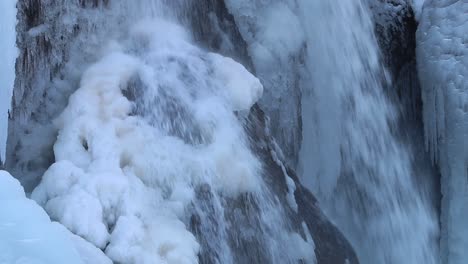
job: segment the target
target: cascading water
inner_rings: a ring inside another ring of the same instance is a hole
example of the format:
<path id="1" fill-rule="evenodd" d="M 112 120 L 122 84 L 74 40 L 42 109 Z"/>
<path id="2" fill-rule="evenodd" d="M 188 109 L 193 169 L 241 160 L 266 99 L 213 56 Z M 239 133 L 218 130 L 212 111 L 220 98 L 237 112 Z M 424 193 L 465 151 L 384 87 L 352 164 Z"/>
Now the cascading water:
<path id="1" fill-rule="evenodd" d="M 17 44 L 20 49 L 8 138 L 6 168 L 14 174 L 53 220 L 57 220 L 76 236 L 63 231 L 63 237 L 71 236 L 76 249 L 85 263 L 99 264 L 120 263 L 358 263 L 354 253 L 340 233 L 320 211 L 319 204 L 353 243 L 362 263 L 438 263 L 436 213 L 418 188 L 412 169 L 413 153 L 399 143 L 392 130 L 397 128 L 398 114 L 382 89 L 386 74 L 380 62 L 371 19 L 361 1 L 319 0 L 177 0 L 43 0 L 18 2 Z M 300 184 L 294 172 L 284 162 L 295 167 L 302 130 L 303 140 L 300 156 L 303 180 L 318 196 L 320 203 Z M 197 47 L 201 46 L 237 58 L 255 73 L 262 82 L 233 60 Z"/>
<path id="2" fill-rule="evenodd" d="M 356 250 L 361 263 L 438 263 L 437 232 L 437 217 L 435 211 L 420 193 L 411 168 L 412 155 L 406 147 L 400 144 L 392 133 L 398 118 L 397 112 L 383 91 L 383 83 L 387 78 L 379 59 L 379 54 L 371 20 L 366 7 L 361 1 L 315 0 L 301 2 L 305 27 L 308 44 L 308 66 L 312 74 L 304 79 L 303 103 L 303 140 L 300 157 L 303 179 L 315 193 L 327 213 L 347 236 Z"/>
<path id="3" fill-rule="evenodd" d="M 84 69 L 78 89 L 71 95 L 67 106 L 55 121 L 58 133 L 54 146 L 55 163 L 45 172 L 41 182 L 32 193 L 32 198 L 44 207 L 51 217 L 104 252 L 112 261 L 120 263 L 199 263 L 228 263 L 315 263 L 314 245 L 307 226 L 302 222 L 300 232 L 294 231 L 293 224 L 285 215 L 285 210 L 295 210 L 294 195 L 289 199 L 292 208 L 283 208 L 276 195 L 270 191 L 262 177 L 262 164 L 250 149 L 243 127 L 249 109 L 261 96 L 263 87 L 258 80 L 241 65 L 231 59 L 196 48 L 187 31 L 175 23 L 176 18 L 170 10 L 162 1 L 120 1 L 102 2 L 107 21 L 101 24 L 92 24 L 84 36 L 102 47 L 96 50 L 87 50 L 96 61 Z M 72 60 L 67 67 L 74 69 L 73 61 L 84 62 L 77 54 L 71 54 Z M 287 177 L 288 185 L 294 193 L 294 182 Z M 248 210 L 257 210 L 260 214 L 253 214 Z M 81 38 L 78 43 L 87 41 Z"/>

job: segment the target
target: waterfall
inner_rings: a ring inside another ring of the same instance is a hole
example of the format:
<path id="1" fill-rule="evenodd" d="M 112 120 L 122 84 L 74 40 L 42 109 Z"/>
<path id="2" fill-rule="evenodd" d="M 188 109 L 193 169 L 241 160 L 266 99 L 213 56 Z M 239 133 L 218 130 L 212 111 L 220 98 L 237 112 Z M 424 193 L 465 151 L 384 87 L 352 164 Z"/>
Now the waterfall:
<path id="1" fill-rule="evenodd" d="M 367 7 L 360 1 L 301 1 L 308 45 L 308 65 L 311 74 L 304 77 L 304 85 L 302 103 L 303 138 L 300 157 L 300 163 L 303 181 L 314 191 L 327 214 L 345 234 L 356 250 L 361 263 L 438 263 L 437 238 L 438 234 L 437 217 L 434 209 L 421 193 L 412 168 L 413 153 L 398 141 L 393 132 L 397 128 L 398 112 L 384 92 L 384 85 L 389 79 L 380 61 L 373 25 Z"/>
<path id="2" fill-rule="evenodd" d="M 75 262 L 88 264 L 131 263 L 223 263 L 340 263 L 387 264 L 439 264 L 437 211 L 422 189 L 429 177 L 419 170 L 415 150 L 400 137 L 408 128 L 402 124 L 398 105 L 388 95 L 393 86 L 381 61 L 367 0 L 65 0 L 17 1 L 18 19 L 16 39 L 19 55 L 13 73 L 15 9 L 11 0 L 0 5 L 11 12 L 0 11 L 9 22 L 0 24 L 1 36 L 0 47 L 7 46 L 7 71 L 0 70 L 0 86 L 14 87 L 10 116 L 0 114 L 0 160 L 6 158 L 5 168 L 24 185 L 25 193 L 46 211 L 31 217 L 28 223 L 39 217 L 45 226 L 56 226 L 58 239 Z M 21 201 L 35 205 L 8 174 L 1 172 L 7 185 L 21 193 Z M 8 109 L 11 89 L 0 89 L 1 111 Z M 3 144 L 7 121 L 9 126 L 6 156 Z M 34 240 L 35 246 L 41 246 L 41 240 Z"/>
<path id="3" fill-rule="evenodd" d="M 298 210 L 294 195 L 295 184 L 283 167 L 284 179 L 288 187 L 286 207 L 264 179 L 264 165 L 252 150 L 244 129 L 247 125 L 250 107 L 262 96 L 263 87 L 259 80 L 234 60 L 197 47 L 189 31 L 181 25 L 180 17 L 189 2 L 167 5 L 162 1 L 123 1 L 83 2 L 83 6 L 63 5 L 69 15 L 61 18 L 70 25 L 84 28 L 70 51 L 70 59 L 66 67 L 65 81 L 72 86 L 68 103 L 53 122 L 58 135 L 54 143 L 54 162 L 46 171 L 31 197 L 44 207 L 51 217 L 104 252 L 112 261 L 122 263 L 315 263 L 314 244 L 311 233 L 304 222 L 295 223 L 285 215 Z M 282 164 L 279 151 L 272 150 L 271 154 L 278 164 Z M 57 91 L 64 86 L 56 85 Z"/>

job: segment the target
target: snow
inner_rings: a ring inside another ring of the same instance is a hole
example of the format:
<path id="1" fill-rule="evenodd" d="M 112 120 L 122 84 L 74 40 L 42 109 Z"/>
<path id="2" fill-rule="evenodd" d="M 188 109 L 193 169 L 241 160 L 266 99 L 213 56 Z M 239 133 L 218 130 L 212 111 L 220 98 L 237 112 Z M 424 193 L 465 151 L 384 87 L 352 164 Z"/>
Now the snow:
<path id="1" fill-rule="evenodd" d="M 69 233 L 64 227 L 54 222 L 51 222 L 44 210 L 33 201 L 26 198 L 23 189 L 17 180 L 12 177 L 7 171 L 0 171 L 0 202 L 2 205 L 0 211 L 0 263 L 43 264 L 59 264 L 68 263 L 72 264 L 95 263 L 97 262 L 82 262 L 80 257 L 68 235 Z"/>
<path id="2" fill-rule="evenodd" d="M 468 85 L 466 78 L 468 74 L 468 61 L 467 42 L 468 30 L 466 26 L 468 22 L 468 8 L 466 1 L 448 0 L 427 0 L 424 6 L 417 34 L 417 57 L 419 76 L 422 86 L 423 112 L 426 142 L 429 149 L 440 168 L 442 176 L 442 212 L 441 219 L 442 225 L 441 254 L 443 263 L 454 264 L 466 263 L 468 256 L 468 227 L 466 223 L 468 208 Z"/>
<path id="3" fill-rule="evenodd" d="M 78 90 L 70 97 L 68 106 L 55 122 L 59 133 L 54 146 L 55 162 L 44 175 L 40 184 L 32 193 L 32 198 L 45 208 L 48 213 L 74 233 L 102 249 L 112 261 L 120 263 L 197 263 L 200 246 L 182 221 L 186 207 L 192 202 L 196 185 L 207 184 L 225 196 L 236 196 L 242 193 L 259 191 L 261 165 L 248 147 L 243 129 L 233 111 L 246 111 L 261 95 L 262 87 L 259 81 L 242 66 L 230 59 L 195 48 L 183 27 L 163 20 L 139 22 L 124 39 L 111 42 L 103 52 L 103 57 L 84 72 Z"/>
<path id="4" fill-rule="evenodd" d="M 0 14 L 0 51 L 1 49 L 0 58 L 0 163 L 5 161 L 7 134 L 8 136 L 8 115 L 11 105 L 15 76 L 15 63 L 17 55 L 16 40 L 16 31 L 15 27 L 17 22 L 16 17 L 17 10 L 16 9 L 16 0 L 3 0 L 0 3 L 1 16 Z"/>

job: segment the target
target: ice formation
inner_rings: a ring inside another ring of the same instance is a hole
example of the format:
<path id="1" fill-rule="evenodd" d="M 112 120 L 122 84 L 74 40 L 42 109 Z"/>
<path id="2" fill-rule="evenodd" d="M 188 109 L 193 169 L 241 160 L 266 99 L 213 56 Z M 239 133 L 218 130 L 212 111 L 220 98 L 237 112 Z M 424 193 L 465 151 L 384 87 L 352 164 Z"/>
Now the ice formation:
<path id="1" fill-rule="evenodd" d="M 424 6 L 417 34 L 417 56 L 419 75 L 422 87 L 423 111 L 425 134 L 427 145 L 440 168 L 442 176 L 441 230 L 441 255 L 442 263 L 453 264 L 467 263 L 468 255 L 468 227 L 466 223 L 468 208 L 468 85 L 466 77 L 468 73 L 468 49 L 467 45 L 468 27 L 468 6 L 464 0 L 427 0 Z"/>
<path id="2" fill-rule="evenodd" d="M 241 124 L 235 114 L 249 109 L 262 94 L 261 83 L 241 65 L 231 59 L 201 50 L 191 44 L 187 33 L 181 27 L 167 21 L 153 20 L 137 24 L 120 43 L 112 42 L 103 58 L 87 69 L 82 78 L 80 87 L 70 98 L 68 106 L 56 121 L 59 133 L 54 149 L 56 162 L 48 169 L 32 196 L 51 216 L 73 232 L 100 248 L 116 263 L 197 263 L 199 244 L 184 224 L 185 208 L 193 201 L 196 186 L 207 184 L 223 196 L 234 197 L 242 193 L 261 193 L 261 165 L 248 147 Z M 308 249 L 313 242 L 304 240 L 297 233 L 289 233 L 285 239 L 292 242 L 291 254 L 312 264 L 316 257 Z"/>
<path id="3" fill-rule="evenodd" d="M 97 262 L 82 262 L 79 254 L 71 240 L 69 231 L 59 224 L 51 221 L 43 209 L 32 200 L 26 198 L 24 191 L 19 182 L 15 179 L 6 171 L 0 171 L 0 202 L 1 206 L 0 213 L 0 263 L 50 264 L 61 264 L 65 263 L 76 264 L 89 264 Z"/>
<path id="4" fill-rule="evenodd" d="M 0 2 L 0 8 L 1 12 L 0 21 L 0 70 L 0 164 L 5 161 L 6 143 L 8 132 L 8 121 L 9 113 L 13 91 L 15 76 L 15 61 L 17 56 L 16 39 L 16 0 L 5 0 Z"/>

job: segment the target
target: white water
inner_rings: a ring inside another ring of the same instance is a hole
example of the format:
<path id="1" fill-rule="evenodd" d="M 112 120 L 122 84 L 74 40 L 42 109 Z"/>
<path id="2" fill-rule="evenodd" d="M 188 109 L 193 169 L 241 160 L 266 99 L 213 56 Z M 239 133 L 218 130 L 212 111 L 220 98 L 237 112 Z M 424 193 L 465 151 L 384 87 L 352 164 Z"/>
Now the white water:
<path id="1" fill-rule="evenodd" d="M 102 49 L 92 54 L 98 60 L 84 70 L 78 90 L 72 94 L 65 109 L 55 122 L 59 134 L 54 145 L 55 162 L 45 173 L 40 184 L 32 194 L 32 198 L 44 207 L 51 217 L 105 252 L 112 261 L 120 263 L 198 263 L 201 244 L 187 226 L 190 210 L 197 212 L 205 229 L 202 236 L 208 239 L 216 254 L 211 257 L 220 263 L 238 263 L 233 257 L 236 253 L 227 233 L 233 228 L 244 227 L 241 212 L 234 212 L 230 224 L 224 211 L 228 202 L 249 195 L 259 208 L 257 229 L 239 230 L 238 238 L 258 243 L 257 251 L 265 251 L 266 263 L 296 263 L 300 260 L 310 263 L 315 263 L 314 246 L 310 236 L 302 237 L 289 226 L 274 196 L 266 190 L 262 178 L 262 165 L 250 150 L 241 121 L 250 108 L 261 96 L 263 87 L 260 82 L 241 65 L 231 59 L 197 48 L 193 43 L 188 32 L 174 22 L 174 17 L 158 15 L 165 9 L 155 1 L 122 1 L 110 3 L 107 24 L 97 26 L 91 36 L 83 36 L 101 44 Z M 204 191 L 209 193 L 209 201 L 200 201 Z M 116 32 L 114 40 L 108 38 L 107 32 Z"/>
<path id="2" fill-rule="evenodd" d="M 433 209 L 420 195 L 411 167 L 412 154 L 396 140 L 391 130 L 396 128 L 397 114 L 391 103 L 385 96 L 382 84 L 386 78 L 380 62 L 378 48 L 373 32 L 373 25 L 367 10 L 360 1 L 322 0 L 304 1 L 300 2 L 303 12 L 302 17 L 305 25 L 308 44 L 308 63 L 311 73 L 310 79 L 304 79 L 306 88 L 303 99 L 303 141 L 300 158 L 303 179 L 318 197 L 327 213 L 350 240 L 356 250 L 362 264 L 395 264 L 438 263 L 437 233 L 437 217 Z"/>
<path id="3" fill-rule="evenodd" d="M 8 112 L 11 107 L 11 100 L 13 91 L 15 76 L 15 61 L 17 56 L 16 39 L 16 32 L 15 28 L 16 24 L 16 0 L 4 0 L 0 2 L 1 17 L 0 18 L 0 78 L 0 163 L 5 161 L 6 143 L 8 132 Z"/>

